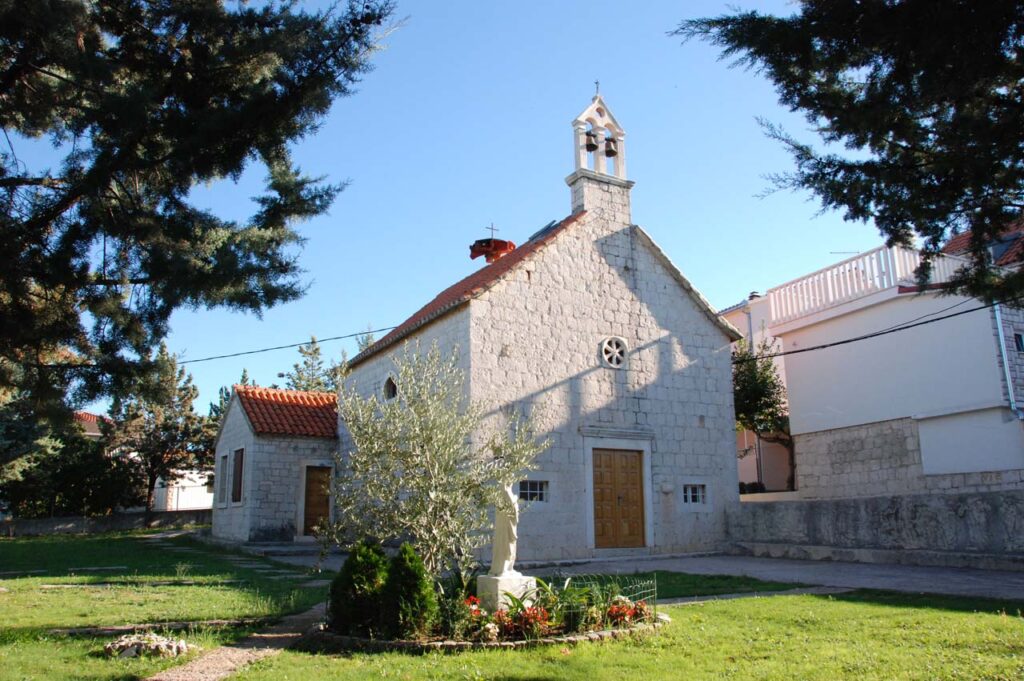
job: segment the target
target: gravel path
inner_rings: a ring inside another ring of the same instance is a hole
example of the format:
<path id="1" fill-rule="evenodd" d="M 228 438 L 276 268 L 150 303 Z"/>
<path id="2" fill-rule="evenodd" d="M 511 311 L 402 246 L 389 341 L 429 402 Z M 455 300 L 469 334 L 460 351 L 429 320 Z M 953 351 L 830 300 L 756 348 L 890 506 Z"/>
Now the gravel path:
<path id="1" fill-rule="evenodd" d="M 260 659 L 277 654 L 293 644 L 314 624 L 324 618 L 326 605 L 322 603 L 305 612 L 285 617 L 279 623 L 245 638 L 234 644 L 214 649 L 182 666 L 169 669 L 149 678 L 147 681 L 216 681 L 226 678 L 243 667 Z"/>

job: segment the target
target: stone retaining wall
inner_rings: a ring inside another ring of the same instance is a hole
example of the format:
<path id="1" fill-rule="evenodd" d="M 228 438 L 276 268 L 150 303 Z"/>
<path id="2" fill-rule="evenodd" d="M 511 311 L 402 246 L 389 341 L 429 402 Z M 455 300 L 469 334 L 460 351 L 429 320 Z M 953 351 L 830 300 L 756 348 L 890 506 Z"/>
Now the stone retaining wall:
<path id="1" fill-rule="evenodd" d="M 66 517 L 31 519 L 16 519 L 4 520 L 0 528 L 1 536 L 29 536 L 59 534 L 93 534 L 151 528 L 165 528 L 182 527 L 188 525 L 207 525 L 211 523 L 211 510 L 207 509 L 143 513 L 127 513 L 96 517 Z"/>
<path id="2" fill-rule="evenodd" d="M 940 493 L 979 493 L 1003 490 L 1024 490 L 1024 470 L 1020 469 L 942 474 L 924 474 L 918 421 L 909 417 L 856 426 L 796 435 L 797 489 L 802 499 L 820 499 L 862 497 L 877 497 L 883 495 L 912 495 L 929 491 Z"/>
<path id="3" fill-rule="evenodd" d="M 866 497 L 836 500 L 811 500 L 745 503 L 729 515 L 729 537 L 733 542 L 850 549 L 871 549 L 893 551 L 941 552 L 983 555 L 1024 556 L 1024 489 L 1008 491 L 950 494 L 926 494 Z"/>

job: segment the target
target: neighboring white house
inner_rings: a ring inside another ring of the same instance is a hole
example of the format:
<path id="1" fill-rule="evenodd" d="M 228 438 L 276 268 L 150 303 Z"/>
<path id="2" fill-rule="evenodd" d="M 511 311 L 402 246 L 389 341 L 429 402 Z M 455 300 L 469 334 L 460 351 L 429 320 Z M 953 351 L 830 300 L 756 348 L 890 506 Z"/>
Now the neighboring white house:
<path id="1" fill-rule="evenodd" d="M 860 497 L 921 492 L 974 492 L 1024 488 L 1024 425 L 1017 400 L 1024 389 L 1024 313 L 1001 305 L 988 307 L 972 297 L 941 295 L 941 285 L 966 262 L 952 254 L 965 240 L 960 236 L 936 262 L 929 286 L 918 287 L 913 276 L 920 256 L 914 251 L 897 247 L 876 249 L 786 283 L 723 312 L 724 316 L 758 340 L 764 333 L 779 340 L 779 349 L 788 353 L 778 364 L 787 386 L 792 433 L 796 444 L 796 498 Z M 761 460 L 762 474 L 779 477 L 777 457 Z M 748 462 L 744 479 L 754 474 Z"/>
<path id="2" fill-rule="evenodd" d="M 489 265 L 447 288 L 389 334 L 352 359 L 348 381 L 358 392 L 391 397 L 402 390 L 393 377 L 393 358 L 412 340 L 425 349 L 436 341 L 443 353 L 458 349 L 468 397 L 484 406 L 493 419 L 513 407 L 535 413 L 541 433 L 552 442 L 518 488 L 526 500 L 519 529 L 519 556 L 527 561 L 722 549 L 726 541 L 726 511 L 738 505 L 729 348 L 740 333 L 722 320 L 644 231 L 631 223 L 630 181 L 626 179 L 624 132 L 599 96 L 590 105 L 574 122 L 575 170 L 569 177 L 572 214 L 541 229 L 520 246 L 492 239 L 475 243 L 473 252 L 487 254 Z M 306 459 L 285 454 L 297 438 L 256 441 L 234 398 L 218 443 L 218 500 L 214 512 L 214 535 L 256 539 L 274 524 L 282 535 L 299 536 L 298 507 Z M 245 461 L 238 506 L 220 493 L 234 448 L 256 449 Z M 347 447 L 343 424 L 339 424 L 342 452 Z M 292 471 L 287 482 L 280 482 L 284 469 Z"/>
<path id="3" fill-rule="evenodd" d="M 154 492 L 153 511 L 198 510 L 212 508 L 213 491 L 209 483 L 209 474 L 194 470 L 185 472 L 183 476 L 168 484 L 162 478 L 158 478 Z M 75 411 L 74 421 L 82 428 L 84 436 L 89 439 L 98 439 L 102 437 L 100 424 L 106 417 L 82 411 Z"/>
<path id="4" fill-rule="evenodd" d="M 333 456 L 337 449 L 337 400 L 335 394 L 235 385 L 216 439 L 212 535 L 219 539 L 241 542 L 312 540 L 315 527 L 329 514 L 328 487 L 334 464 Z"/>

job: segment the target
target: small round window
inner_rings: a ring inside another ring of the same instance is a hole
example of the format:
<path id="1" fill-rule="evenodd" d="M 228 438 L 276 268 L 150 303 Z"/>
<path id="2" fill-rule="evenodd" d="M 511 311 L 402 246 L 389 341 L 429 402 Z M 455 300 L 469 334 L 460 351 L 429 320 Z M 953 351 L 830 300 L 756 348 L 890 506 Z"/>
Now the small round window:
<path id="1" fill-rule="evenodd" d="M 611 337 L 602 341 L 600 348 L 602 361 L 609 367 L 617 369 L 621 368 L 625 365 L 627 349 L 626 341 L 622 338 L 618 337 Z"/>
<path id="2" fill-rule="evenodd" d="M 383 387 L 383 393 L 385 400 L 391 400 L 397 397 L 398 391 L 397 385 L 393 378 L 394 377 L 388 377 L 385 381 Z"/>

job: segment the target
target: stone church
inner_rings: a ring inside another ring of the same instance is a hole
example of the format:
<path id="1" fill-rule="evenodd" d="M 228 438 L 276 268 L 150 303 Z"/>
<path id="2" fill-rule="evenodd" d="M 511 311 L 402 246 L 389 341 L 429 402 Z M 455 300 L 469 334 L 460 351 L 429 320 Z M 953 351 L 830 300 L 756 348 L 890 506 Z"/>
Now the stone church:
<path id="1" fill-rule="evenodd" d="M 571 215 L 546 226 L 519 246 L 491 238 L 474 243 L 472 253 L 487 256 L 488 265 L 440 293 L 403 323 L 352 360 L 349 381 L 357 391 L 390 399 L 401 390 L 393 376 L 393 358 L 412 340 L 425 348 L 436 342 L 444 353 L 457 349 L 469 397 L 496 415 L 509 406 L 527 411 L 539 404 L 539 430 L 551 443 L 518 486 L 523 505 L 519 529 L 519 558 L 528 561 L 716 550 L 725 544 L 726 511 L 738 503 L 729 344 L 741 335 L 715 311 L 643 229 L 632 224 L 624 131 L 599 95 L 573 122 L 575 170 L 566 180 L 571 192 Z M 243 399 L 233 400 L 218 442 L 218 499 L 214 505 L 214 534 L 227 539 L 250 540 L 299 537 L 318 511 L 308 509 L 310 475 L 324 476 L 324 449 L 346 445 L 343 423 L 336 432 L 275 433 L 272 448 L 257 445 L 256 458 L 237 466 L 231 456 L 245 438 L 258 440 Z M 334 406 L 326 395 L 310 411 Z M 296 394 L 270 403 L 302 401 Z"/>

